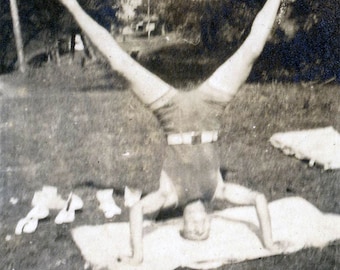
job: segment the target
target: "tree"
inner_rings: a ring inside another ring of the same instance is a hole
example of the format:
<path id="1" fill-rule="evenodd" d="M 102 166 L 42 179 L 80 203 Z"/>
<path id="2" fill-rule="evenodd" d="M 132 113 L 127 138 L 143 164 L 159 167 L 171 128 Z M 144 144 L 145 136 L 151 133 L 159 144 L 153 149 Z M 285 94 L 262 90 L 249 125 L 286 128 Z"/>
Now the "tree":
<path id="1" fill-rule="evenodd" d="M 17 0 L 22 30 L 22 47 L 29 52 L 33 50 L 43 51 L 52 58 L 58 60 L 59 41 L 65 37 L 69 38 L 72 34 L 81 32 L 79 28 L 73 19 L 59 2 L 58 0 L 51 0 L 47 1 L 43 0 Z M 14 37 L 11 20 L 9 0 L 1 0 L 0 19 L 0 73 L 13 70 L 17 61 L 19 60 L 13 52 L 14 41 Z M 114 7 L 119 0 L 80 0 L 79 1 L 91 16 L 107 29 L 109 29 L 112 23 L 116 23 L 116 13 L 117 9 Z"/>
<path id="2" fill-rule="evenodd" d="M 259 62 L 261 71 L 265 71 L 267 79 L 283 75 L 283 70 L 287 71 L 289 76 L 295 81 L 306 80 L 326 80 L 334 78 L 340 82 L 339 46 L 340 42 L 339 11 L 339 2 L 335 0 L 297 0 L 289 5 L 286 14 L 284 14 L 280 24 L 276 28 Z M 200 36 L 202 47 L 214 52 L 221 50 L 234 51 L 243 41 L 250 30 L 250 25 L 256 14 L 266 0 L 198 0 L 178 1 L 164 0 L 159 2 L 165 3 L 164 14 L 165 23 L 178 30 L 185 36 L 189 34 Z M 261 74 L 255 74 L 251 76 L 257 79 L 264 78 Z M 281 74 L 275 73 L 281 68 Z"/>
<path id="3" fill-rule="evenodd" d="M 268 47 L 263 56 L 275 55 L 279 61 L 278 64 L 287 70 L 291 78 L 295 81 L 328 80 L 333 79 L 340 82 L 340 68 L 339 61 L 340 57 L 338 48 L 340 43 L 338 2 L 332 0 L 316 1 L 298 0 L 288 8 L 285 20 L 280 26 L 276 33 L 275 39 L 272 42 L 275 46 Z"/>
<path id="4" fill-rule="evenodd" d="M 24 58 L 23 45 L 21 33 L 20 23 L 19 19 L 18 8 L 16 0 L 10 0 L 11 13 L 12 17 L 13 24 L 13 28 L 16 44 L 17 52 L 19 60 L 19 68 L 21 72 L 25 72 L 25 62 Z"/>

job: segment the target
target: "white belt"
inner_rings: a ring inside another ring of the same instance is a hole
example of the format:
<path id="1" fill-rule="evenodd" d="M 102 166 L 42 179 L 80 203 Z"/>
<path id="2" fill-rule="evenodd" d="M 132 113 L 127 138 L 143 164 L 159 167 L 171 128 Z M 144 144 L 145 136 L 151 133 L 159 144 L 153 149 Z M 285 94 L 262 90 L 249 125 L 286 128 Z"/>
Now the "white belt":
<path id="1" fill-rule="evenodd" d="M 218 131 L 206 131 L 198 132 L 192 131 L 194 132 L 186 132 L 175 134 L 171 134 L 167 135 L 167 141 L 168 145 L 179 145 L 183 144 L 188 145 L 193 145 L 198 144 L 209 143 L 217 141 L 218 137 Z"/>

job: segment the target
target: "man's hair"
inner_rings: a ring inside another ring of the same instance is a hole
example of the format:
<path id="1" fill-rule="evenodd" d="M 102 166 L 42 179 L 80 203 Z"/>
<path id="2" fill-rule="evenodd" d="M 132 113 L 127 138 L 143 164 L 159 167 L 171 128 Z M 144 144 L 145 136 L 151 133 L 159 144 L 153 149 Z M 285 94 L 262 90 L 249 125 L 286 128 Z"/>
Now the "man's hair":
<path id="1" fill-rule="evenodd" d="M 210 219 L 206 211 L 204 204 L 199 200 L 197 200 L 185 206 L 183 214 L 183 228 L 180 233 L 182 237 L 188 240 L 196 241 L 200 241 L 205 240 L 209 237 L 210 229 Z M 194 218 L 196 223 L 200 222 L 200 227 L 199 231 L 191 230 L 191 226 L 190 223 Z"/>

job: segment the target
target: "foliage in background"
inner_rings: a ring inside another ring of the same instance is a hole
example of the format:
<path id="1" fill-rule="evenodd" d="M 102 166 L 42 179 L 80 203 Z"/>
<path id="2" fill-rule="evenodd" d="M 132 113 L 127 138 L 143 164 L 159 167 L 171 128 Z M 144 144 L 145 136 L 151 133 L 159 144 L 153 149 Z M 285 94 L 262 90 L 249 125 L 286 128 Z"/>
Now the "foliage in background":
<path id="1" fill-rule="evenodd" d="M 280 24 L 276 24 L 273 34 L 257 64 L 260 68 L 251 75 L 251 80 L 273 80 L 273 79 L 294 81 L 327 80 L 335 78 L 339 83 L 340 79 L 339 46 L 340 42 L 338 0 L 297 0 L 292 4 L 290 4 Z M 190 0 L 186 1 L 172 0 L 150 0 L 150 14 L 156 15 L 168 31 L 175 31 L 191 44 L 198 45 L 208 57 L 220 57 L 221 51 L 233 52 L 243 41 L 249 32 L 252 21 L 266 0 Z M 46 1 L 42 0 L 18 1 L 21 22 L 26 46 L 33 40 L 42 40 L 47 48 L 53 47 L 60 36 L 73 31 L 79 31 L 77 26 L 69 15 L 57 0 Z M 81 4 L 92 17 L 108 29 L 113 20 L 116 24 L 116 7 L 121 7 L 123 2 L 129 5 L 141 3 L 135 10 L 136 21 L 147 15 L 147 0 L 135 1 L 113 0 L 80 0 Z M 1 0 L 0 23 L 0 73 L 12 69 L 16 60 L 8 0 Z"/>
<path id="2" fill-rule="evenodd" d="M 269 70 L 279 66 L 285 68 L 286 76 L 286 80 L 301 81 L 319 80 L 324 81 L 333 79 L 340 83 L 340 59 L 339 48 L 340 40 L 339 11 L 339 2 L 335 0 L 316 1 L 298 0 L 287 10 L 286 18 L 280 25 L 272 39 L 272 42 L 267 45 L 264 52 L 259 62 Z M 285 74 L 281 73 L 281 77 L 285 77 Z M 265 60 L 270 57 L 271 61 Z M 277 76 L 273 73 L 272 76 Z"/>
<path id="3" fill-rule="evenodd" d="M 20 20 L 25 48 L 35 47 L 39 46 L 47 52 L 51 51 L 57 46 L 59 41 L 73 33 L 80 33 L 80 29 L 71 16 L 59 2 L 58 0 L 18 0 L 18 4 Z M 13 36 L 12 24 L 9 6 L 9 0 L 1 0 L 0 21 L 0 73 L 12 70 L 16 62 L 15 47 Z M 114 7 L 117 2 L 114 0 L 79 0 L 79 2 L 88 13 L 92 17 L 109 31 L 112 23 L 116 23 L 115 19 L 116 11 Z"/>
<path id="4" fill-rule="evenodd" d="M 275 30 L 262 55 L 260 61 L 266 74 L 252 74 L 253 81 L 262 78 L 267 80 L 280 79 L 297 81 L 326 80 L 334 78 L 340 82 L 339 46 L 340 42 L 339 9 L 339 2 L 335 0 L 316 1 L 302 0 L 297 0 L 293 3 L 289 4 L 280 24 L 275 26 Z M 194 37 L 200 37 L 201 44 L 207 51 L 226 50 L 233 51 L 237 49 L 250 31 L 251 23 L 265 1 L 261 0 L 223 0 L 177 1 L 165 0 L 164 18 L 170 29 L 175 29 L 181 32 L 183 37 L 190 40 Z M 282 66 L 280 73 L 270 73 Z"/>

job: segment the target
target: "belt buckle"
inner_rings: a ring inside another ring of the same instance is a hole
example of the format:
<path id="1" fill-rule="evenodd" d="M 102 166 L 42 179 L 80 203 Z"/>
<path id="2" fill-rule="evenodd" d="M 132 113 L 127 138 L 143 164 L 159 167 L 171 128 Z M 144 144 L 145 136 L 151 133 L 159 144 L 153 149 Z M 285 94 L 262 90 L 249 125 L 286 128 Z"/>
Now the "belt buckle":
<path id="1" fill-rule="evenodd" d="M 192 136 L 192 140 L 191 144 L 194 145 L 201 144 L 202 142 L 202 135 L 201 133 L 197 133 L 193 135 Z"/>

